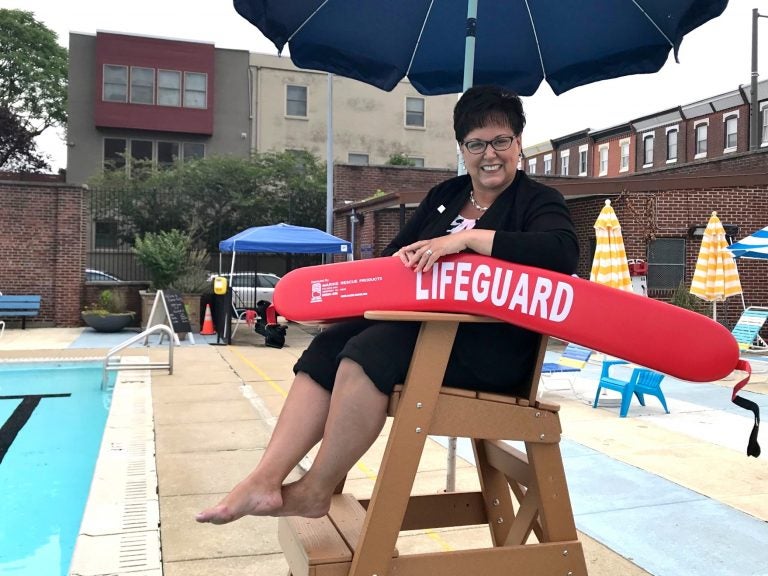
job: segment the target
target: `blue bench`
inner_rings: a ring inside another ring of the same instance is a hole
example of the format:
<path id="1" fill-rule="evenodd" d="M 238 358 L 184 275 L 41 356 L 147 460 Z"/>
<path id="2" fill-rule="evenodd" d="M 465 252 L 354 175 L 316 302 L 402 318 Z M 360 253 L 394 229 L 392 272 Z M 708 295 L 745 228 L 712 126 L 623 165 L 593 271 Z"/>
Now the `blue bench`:
<path id="1" fill-rule="evenodd" d="M 34 317 L 39 314 L 41 303 L 41 296 L 37 295 L 0 295 L 0 317 L 10 318 L 19 316 L 22 320 L 22 329 L 25 329 L 25 325 L 27 317 Z"/>

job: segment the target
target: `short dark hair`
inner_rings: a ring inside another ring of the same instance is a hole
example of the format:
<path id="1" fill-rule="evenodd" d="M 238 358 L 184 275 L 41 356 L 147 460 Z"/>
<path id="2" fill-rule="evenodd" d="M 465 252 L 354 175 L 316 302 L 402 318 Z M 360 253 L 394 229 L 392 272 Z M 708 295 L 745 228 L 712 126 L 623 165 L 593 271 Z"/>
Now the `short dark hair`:
<path id="1" fill-rule="evenodd" d="M 467 134 L 473 130 L 493 124 L 507 125 L 516 135 L 520 135 L 524 129 L 526 121 L 521 99 L 517 94 L 502 87 L 491 85 L 480 85 L 469 88 L 460 98 L 454 108 L 454 129 L 457 142 L 462 143 Z"/>

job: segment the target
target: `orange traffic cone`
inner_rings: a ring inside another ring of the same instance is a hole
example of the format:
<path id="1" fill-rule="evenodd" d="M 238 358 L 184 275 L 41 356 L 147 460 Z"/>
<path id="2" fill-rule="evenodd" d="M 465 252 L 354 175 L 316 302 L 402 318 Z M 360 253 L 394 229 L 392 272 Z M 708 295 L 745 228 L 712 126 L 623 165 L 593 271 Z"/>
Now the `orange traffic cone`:
<path id="1" fill-rule="evenodd" d="M 200 333 L 202 335 L 215 335 L 216 333 L 213 322 L 210 304 L 206 304 L 206 308 L 205 312 L 204 321 L 202 329 Z"/>

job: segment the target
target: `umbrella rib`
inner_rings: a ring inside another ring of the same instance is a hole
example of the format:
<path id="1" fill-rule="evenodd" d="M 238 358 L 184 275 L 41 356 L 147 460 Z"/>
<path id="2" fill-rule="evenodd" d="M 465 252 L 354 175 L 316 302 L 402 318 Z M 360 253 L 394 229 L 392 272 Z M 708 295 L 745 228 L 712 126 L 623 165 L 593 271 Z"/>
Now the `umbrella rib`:
<path id="1" fill-rule="evenodd" d="M 420 45 L 421 40 L 423 36 L 426 25 L 431 13 L 432 8 L 434 4 L 434 0 L 431 0 L 420 31 L 416 42 L 413 49 L 405 76 L 408 77 L 410 73 L 415 57 Z"/>
<path id="2" fill-rule="evenodd" d="M 531 12 L 528 0 L 525 0 L 525 3 L 535 40 L 540 63 L 542 74 L 546 81 L 547 75 L 542 55 L 538 36 Z"/>
<path id="3" fill-rule="evenodd" d="M 671 47 L 674 47 L 674 43 L 663 31 L 656 23 L 653 19 L 639 3 L 637 0 L 632 0 L 633 3 L 653 25 L 657 30 L 667 41 Z"/>
<path id="4" fill-rule="evenodd" d="M 304 26 L 331 0 L 324 0 L 303 22 L 299 25 L 295 31 L 291 33 L 287 39 L 285 44 L 290 43 L 294 36 L 299 33 Z"/>

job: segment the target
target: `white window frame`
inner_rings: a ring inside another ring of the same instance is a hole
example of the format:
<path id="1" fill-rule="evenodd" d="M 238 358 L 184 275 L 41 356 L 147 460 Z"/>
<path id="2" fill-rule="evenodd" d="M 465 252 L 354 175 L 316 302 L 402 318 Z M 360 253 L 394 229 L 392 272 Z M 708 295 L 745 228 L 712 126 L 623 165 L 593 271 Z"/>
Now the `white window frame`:
<path id="1" fill-rule="evenodd" d="M 552 153 L 543 155 L 543 165 L 544 175 L 552 175 Z"/>
<path id="2" fill-rule="evenodd" d="M 158 106 L 171 107 L 181 107 L 182 72 L 178 70 L 158 69 L 157 71 L 156 102 Z M 175 86 L 171 85 L 163 85 L 162 80 L 163 76 L 172 76 L 177 79 L 177 83 Z M 163 103 L 160 95 L 169 94 L 176 97 L 172 97 L 173 103 Z"/>
<path id="3" fill-rule="evenodd" d="M 629 170 L 630 160 L 630 138 L 624 138 L 619 141 L 620 155 L 620 159 L 619 172 L 626 172 Z M 626 148 L 626 154 L 624 153 Z"/>
<path id="4" fill-rule="evenodd" d="M 655 136 L 655 132 L 651 131 L 642 134 L 642 140 L 643 168 L 649 168 L 653 167 L 654 163 L 654 156 Z M 648 139 L 651 143 L 650 154 L 650 162 L 648 162 L 649 159 L 648 148 L 646 143 Z"/>
<path id="5" fill-rule="evenodd" d="M 761 127 L 760 147 L 768 146 L 768 102 L 765 102 L 760 105 Z"/>
<path id="6" fill-rule="evenodd" d="M 587 176 L 588 172 L 588 145 L 584 144 L 579 146 L 579 176 Z"/>
<path id="7" fill-rule="evenodd" d="M 361 166 L 370 166 L 370 156 L 368 153 L 364 153 L 348 152 L 348 164 L 352 165 Z M 352 162 L 352 156 L 363 158 L 363 156 L 366 160 L 365 163 Z"/>
<path id="8" fill-rule="evenodd" d="M 184 84 L 183 91 L 183 106 L 187 108 L 204 109 L 208 109 L 208 74 L 201 72 L 185 71 L 183 80 Z M 191 89 L 187 87 L 191 76 L 202 77 L 204 89 L 200 90 L 193 88 Z M 193 94 L 202 94 L 203 100 L 202 105 L 192 104 L 190 96 Z"/>
<path id="9" fill-rule="evenodd" d="M 156 72 L 154 68 L 142 66 L 130 66 L 130 77 L 129 82 L 130 86 L 129 93 L 130 93 L 129 100 L 131 104 L 154 105 L 155 101 Z M 140 84 L 134 80 L 139 70 L 151 72 L 151 81 L 148 85 L 144 83 Z M 148 88 L 149 90 L 150 101 L 137 101 L 135 95 L 135 88 Z"/>
<path id="10" fill-rule="evenodd" d="M 308 119 L 308 103 L 309 93 L 308 86 L 300 84 L 285 84 L 285 115 L 287 118 L 298 119 Z M 289 99 L 289 91 L 293 88 L 303 89 L 304 95 L 303 103 L 304 105 L 304 114 L 291 114 L 289 111 L 289 102 L 301 102 L 301 100 L 296 98 Z"/>
<path id="11" fill-rule="evenodd" d="M 609 143 L 599 144 L 598 150 L 599 152 L 599 169 L 598 176 L 606 176 L 608 172 L 608 163 L 609 147 Z"/>
<path id="12" fill-rule="evenodd" d="M 406 157 L 413 162 L 414 162 L 413 167 L 420 168 L 424 168 L 425 166 L 425 159 L 424 157 L 416 156 L 410 156 L 410 155 Z"/>
<path id="13" fill-rule="evenodd" d="M 426 128 L 426 99 L 422 97 L 406 96 L 404 104 L 404 126 L 408 129 L 418 129 L 422 130 Z M 409 101 L 417 102 L 421 102 L 421 111 L 409 111 Z M 421 124 L 409 123 L 409 113 L 412 115 L 416 114 L 420 114 Z"/>
<path id="14" fill-rule="evenodd" d="M 189 160 L 187 157 L 188 149 L 189 146 L 202 146 L 202 156 L 191 156 L 191 159 L 204 159 L 207 155 L 207 148 L 206 143 L 202 142 L 188 142 L 181 142 L 180 149 L 182 157 L 182 161 L 185 162 Z"/>
<path id="15" fill-rule="evenodd" d="M 570 150 L 560 151 L 560 176 L 568 176 L 569 174 Z"/>
<path id="16" fill-rule="evenodd" d="M 679 125 L 670 126 L 665 129 L 665 141 L 667 150 L 666 153 L 666 163 L 668 164 L 677 163 L 679 156 Z M 670 133 L 676 132 L 675 143 L 675 156 L 670 158 L 669 143 Z"/>
<path id="17" fill-rule="evenodd" d="M 537 163 L 537 158 L 532 158 L 528 160 L 528 173 L 530 174 L 534 174 L 536 173 Z"/>
<path id="18" fill-rule="evenodd" d="M 693 129 L 694 139 L 694 148 L 695 152 L 694 159 L 699 159 L 707 157 L 708 142 L 708 133 L 709 119 L 705 120 L 694 123 Z M 702 126 L 705 130 L 705 138 L 703 139 L 704 145 L 704 151 L 699 153 L 699 144 L 698 131 Z"/>
<path id="19" fill-rule="evenodd" d="M 735 110 L 723 115 L 723 129 L 724 145 L 723 154 L 726 154 L 736 152 L 738 147 L 738 129 L 739 111 Z M 735 120 L 735 130 L 733 134 L 735 138 L 735 143 L 732 147 L 727 145 L 729 136 L 728 127 L 728 123 L 731 119 Z"/>
<path id="20" fill-rule="evenodd" d="M 127 103 L 128 101 L 129 87 L 129 73 L 128 66 L 123 65 L 105 64 L 104 63 L 102 71 L 102 101 L 108 102 Z M 107 82 L 107 68 L 120 69 L 124 71 L 125 83 Z M 106 96 L 106 85 L 122 86 L 124 95 L 123 99 L 108 99 Z"/>

